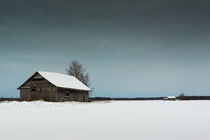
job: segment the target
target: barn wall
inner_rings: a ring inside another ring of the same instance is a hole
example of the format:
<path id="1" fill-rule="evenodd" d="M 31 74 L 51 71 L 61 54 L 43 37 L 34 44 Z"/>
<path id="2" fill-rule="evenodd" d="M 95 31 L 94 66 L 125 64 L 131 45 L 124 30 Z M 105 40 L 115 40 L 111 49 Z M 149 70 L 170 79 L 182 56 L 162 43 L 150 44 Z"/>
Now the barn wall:
<path id="1" fill-rule="evenodd" d="M 32 91 L 31 87 L 30 89 L 21 89 L 20 92 L 20 99 L 26 101 L 38 100 L 42 99 L 48 101 L 58 101 L 57 90 L 57 88 L 53 87 L 45 87 L 47 88 L 42 87 L 40 88 L 36 88 L 36 91 Z"/>
<path id="2" fill-rule="evenodd" d="M 88 100 L 88 91 L 84 91 L 74 90 L 68 89 L 58 88 L 58 91 L 59 101 L 74 101 L 87 102 Z"/>
<path id="3" fill-rule="evenodd" d="M 20 100 L 29 101 L 31 100 L 31 94 L 27 94 L 30 93 L 31 90 L 29 89 L 21 89 L 20 92 Z"/>

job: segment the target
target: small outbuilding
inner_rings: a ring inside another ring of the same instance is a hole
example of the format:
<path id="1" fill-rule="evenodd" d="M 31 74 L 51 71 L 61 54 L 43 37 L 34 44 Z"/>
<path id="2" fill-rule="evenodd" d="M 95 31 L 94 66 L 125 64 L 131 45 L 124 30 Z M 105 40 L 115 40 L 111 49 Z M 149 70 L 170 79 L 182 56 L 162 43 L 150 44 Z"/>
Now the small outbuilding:
<path id="1" fill-rule="evenodd" d="M 77 101 L 84 102 L 88 101 L 89 97 L 89 93 L 91 89 L 85 85 L 83 83 L 73 76 L 58 73 L 50 72 L 37 71 L 26 81 L 18 88 L 20 91 L 20 100 L 25 101 L 41 100 L 42 99 L 48 101 L 60 102 L 65 101 Z"/>
<path id="2" fill-rule="evenodd" d="M 174 96 L 168 96 L 164 98 L 164 100 L 168 100 L 175 101 L 176 99 L 176 97 Z"/>

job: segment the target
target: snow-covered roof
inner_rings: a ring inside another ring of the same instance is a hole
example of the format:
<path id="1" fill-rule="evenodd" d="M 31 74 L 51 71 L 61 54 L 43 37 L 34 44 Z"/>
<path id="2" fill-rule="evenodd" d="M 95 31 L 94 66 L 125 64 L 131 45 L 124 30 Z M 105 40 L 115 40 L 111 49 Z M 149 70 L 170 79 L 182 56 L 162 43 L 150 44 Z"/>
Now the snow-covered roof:
<path id="1" fill-rule="evenodd" d="M 177 97 L 173 96 L 167 96 L 168 99 L 175 99 Z"/>
<path id="2" fill-rule="evenodd" d="M 68 75 L 64 74 L 57 73 L 51 72 L 37 71 L 41 76 L 57 87 L 66 88 L 81 90 L 90 91 L 91 89 L 85 85 L 83 83 L 73 76 Z"/>

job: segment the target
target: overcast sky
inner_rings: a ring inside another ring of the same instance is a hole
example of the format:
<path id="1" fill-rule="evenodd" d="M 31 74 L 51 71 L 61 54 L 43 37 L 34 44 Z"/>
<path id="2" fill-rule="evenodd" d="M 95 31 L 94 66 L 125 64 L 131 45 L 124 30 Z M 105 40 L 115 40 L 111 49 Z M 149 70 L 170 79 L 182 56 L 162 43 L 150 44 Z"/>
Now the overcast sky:
<path id="1" fill-rule="evenodd" d="M 0 71 L 1 75 L 0 82 L 0 96 L 5 97 L 19 97 L 19 93 L 16 88 L 37 70 L 65 73 L 65 70 L 72 60 L 78 60 L 87 67 L 90 74 L 91 82 L 94 89 L 93 96 L 132 97 L 144 97 L 173 95 L 177 95 L 183 92 L 187 95 L 210 95 L 210 2 L 206 0 L 98 0 L 0 0 L 0 61 L 1 67 Z"/>

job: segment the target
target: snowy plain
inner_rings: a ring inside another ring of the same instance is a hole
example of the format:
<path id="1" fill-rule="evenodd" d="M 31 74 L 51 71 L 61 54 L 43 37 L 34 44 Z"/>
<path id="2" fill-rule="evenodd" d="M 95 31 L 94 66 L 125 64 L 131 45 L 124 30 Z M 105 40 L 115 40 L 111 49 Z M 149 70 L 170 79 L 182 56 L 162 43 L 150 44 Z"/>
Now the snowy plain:
<path id="1" fill-rule="evenodd" d="M 0 140 L 210 140 L 210 101 L 123 101 L 101 102 L 82 103 L 74 102 L 54 103 L 38 101 L 34 102 L 4 102 L 0 103 Z"/>

